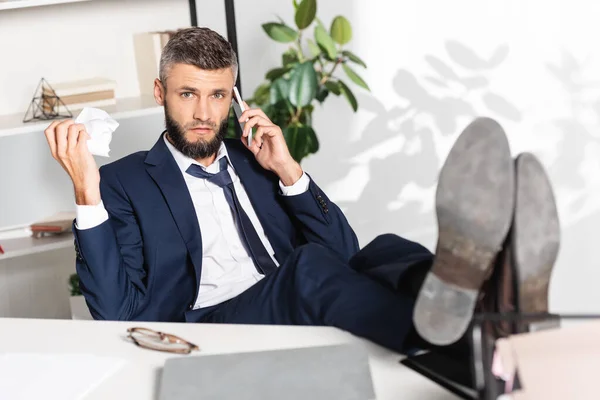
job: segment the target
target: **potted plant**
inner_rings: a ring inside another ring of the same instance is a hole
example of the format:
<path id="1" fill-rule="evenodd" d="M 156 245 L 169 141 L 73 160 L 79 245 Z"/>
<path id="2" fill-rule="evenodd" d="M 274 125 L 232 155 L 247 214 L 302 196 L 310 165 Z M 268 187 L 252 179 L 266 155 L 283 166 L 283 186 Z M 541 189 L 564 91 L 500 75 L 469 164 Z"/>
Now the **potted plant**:
<path id="1" fill-rule="evenodd" d="M 335 17 L 328 28 L 316 17 L 317 5 L 316 0 L 293 0 L 295 11 L 295 27 L 288 25 L 281 18 L 279 22 L 269 22 L 262 25 L 263 29 L 270 38 L 280 43 L 288 44 L 288 48 L 282 55 L 281 65 L 268 71 L 265 76 L 266 82 L 257 87 L 252 97 L 246 101 L 260 107 L 275 124 L 281 127 L 292 156 L 299 162 L 308 155 L 317 152 L 319 148 L 319 142 L 312 124 L 312 114 L 317 102 L 322 104 L 330 94 L 345 97 L 354 111 L 358 109 L 358 103 L 349 85 L 345 82 L 346 78 L 364 89 L 369 90 L 368 85 L 355 70 L 355 66 L 366 67 L 364 61 L 345 47 L 352 39 L 352 29 L 349 21 L 343 16 Z M 314 25 L 311 40 L 308 29 Z M 337 76 L 341 69 L 344 73 L 344 78 Z"/>
<path id="2" fill-rule="evenodd" d="M 72 319 L 83 320 L 81 319 L 89 320 L 93 319 L 90 313 L 87 305 L 85 299 L 80 290 L 78 274 L 74 273 L 69 276 L 69 283 L 70 297 L 69 299 Z"/>

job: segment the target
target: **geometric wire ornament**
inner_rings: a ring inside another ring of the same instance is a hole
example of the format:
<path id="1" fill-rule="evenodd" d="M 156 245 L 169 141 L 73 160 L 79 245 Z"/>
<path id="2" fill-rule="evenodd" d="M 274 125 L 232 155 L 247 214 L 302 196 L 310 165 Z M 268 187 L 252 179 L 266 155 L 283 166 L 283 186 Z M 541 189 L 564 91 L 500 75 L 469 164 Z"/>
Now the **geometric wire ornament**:
<path id="1" fill-rule="evenodd" d="M 33 97 L 24 117 L 23 122 L 37 121 L 42 120 L 48 120 L 62 118 L 72 118 L 73 116 L 71 112 L 61 99 L 57 96 L 55 91 L 45 79 L 41 78 Z M 63 115 L 59 114 L 60 107 L 67 112 Z"/>

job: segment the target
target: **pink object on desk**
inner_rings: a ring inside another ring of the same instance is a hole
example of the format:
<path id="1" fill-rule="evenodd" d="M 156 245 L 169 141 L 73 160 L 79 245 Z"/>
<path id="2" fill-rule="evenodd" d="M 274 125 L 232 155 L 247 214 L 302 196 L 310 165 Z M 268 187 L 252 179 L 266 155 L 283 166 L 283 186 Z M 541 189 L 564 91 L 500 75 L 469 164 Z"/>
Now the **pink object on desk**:
<path id="1" fill-rule="evenodd" d="M 595 400 L 600 398 L 597 381 L 597 375 L 600 367 L 600 322 L 587 321 L 576 325 L 544 331 L 514 335 L 508 338 L 497 341 L 497 349 L 500 355 L 504 369 L 508 366 L 506 361 L 513 360 L 523 388 L 512 395 L 515 400 L 528 399 L 562 399 Z M 498 346 L 501 342 L 510 346 Z"/>
<path id="2" fill-rule="evenodd" d="M 497 378 L 502 379 L 505 383 L 504 393 L 511 393 L 513 390 L 515 374 L 516 374 L 516 368 L 514 364 L 513 355 L 509 353 L 511 352 L 510 345 L 505 339 L 499 339 L 496 343 L 496 351 L 494 352 L 492 364 L 492 372 Z"/>

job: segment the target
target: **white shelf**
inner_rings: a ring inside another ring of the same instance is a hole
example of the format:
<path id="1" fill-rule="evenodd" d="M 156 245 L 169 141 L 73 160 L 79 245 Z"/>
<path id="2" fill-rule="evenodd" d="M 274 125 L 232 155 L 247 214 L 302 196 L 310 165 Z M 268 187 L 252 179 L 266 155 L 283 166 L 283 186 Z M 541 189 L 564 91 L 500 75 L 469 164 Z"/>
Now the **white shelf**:
<path id="1" fill-rule="evenodd" d="M 68 3 L 72 3 L 90 1 L 92 0 L 0 0 L 0 10 L 17 9 L 31 7 L 43 6 L 50 5 Z"/>
<path id="2" fill-rule="evenodd" d="M 157 105 L 153 96 L 143 96 L 139 97 L 116 99 L 118 104 L 99 108 L 106 110 L 115 120 L 119 120 L 155 114 L 162 112 L 162 107 Z M 16 135 L 37 132 L 42 132 L 53 121 L 49 120 L 42 121 L 22 122 L 26 111 L 21 113 L 8 115 L 0 115 L 0 137 Z M 79 114 L 80 110 L 71 110 L 74 119 Z"/>
<path id="3" fill-rule="evenodd" d="M 59 249 L 74 248 L 74 239 L 72 233 L 66 233 L 56 236 L 49 236 L 41 238 L 35 238 L 30 236 L 12 239 L 8 239 L 0 241 L 0 244 L 4 250 L 4 254 L 0 254 L 0 261 L 12 258 L 50 251 Z"/>

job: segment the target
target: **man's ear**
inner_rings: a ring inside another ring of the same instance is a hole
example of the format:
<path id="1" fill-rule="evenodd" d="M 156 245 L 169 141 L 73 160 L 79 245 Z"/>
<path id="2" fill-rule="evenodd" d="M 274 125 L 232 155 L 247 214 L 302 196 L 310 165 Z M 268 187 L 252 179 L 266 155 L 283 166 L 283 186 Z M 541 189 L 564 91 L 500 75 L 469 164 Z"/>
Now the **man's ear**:
<path id="1" fill-rule="evenodd" d="M 163 106 L 166 94 L 166 89 L 161 81 L 157 78 L 154 82 L 154 93 L 155 101 L 156 101 L 158 105 Z"/>

